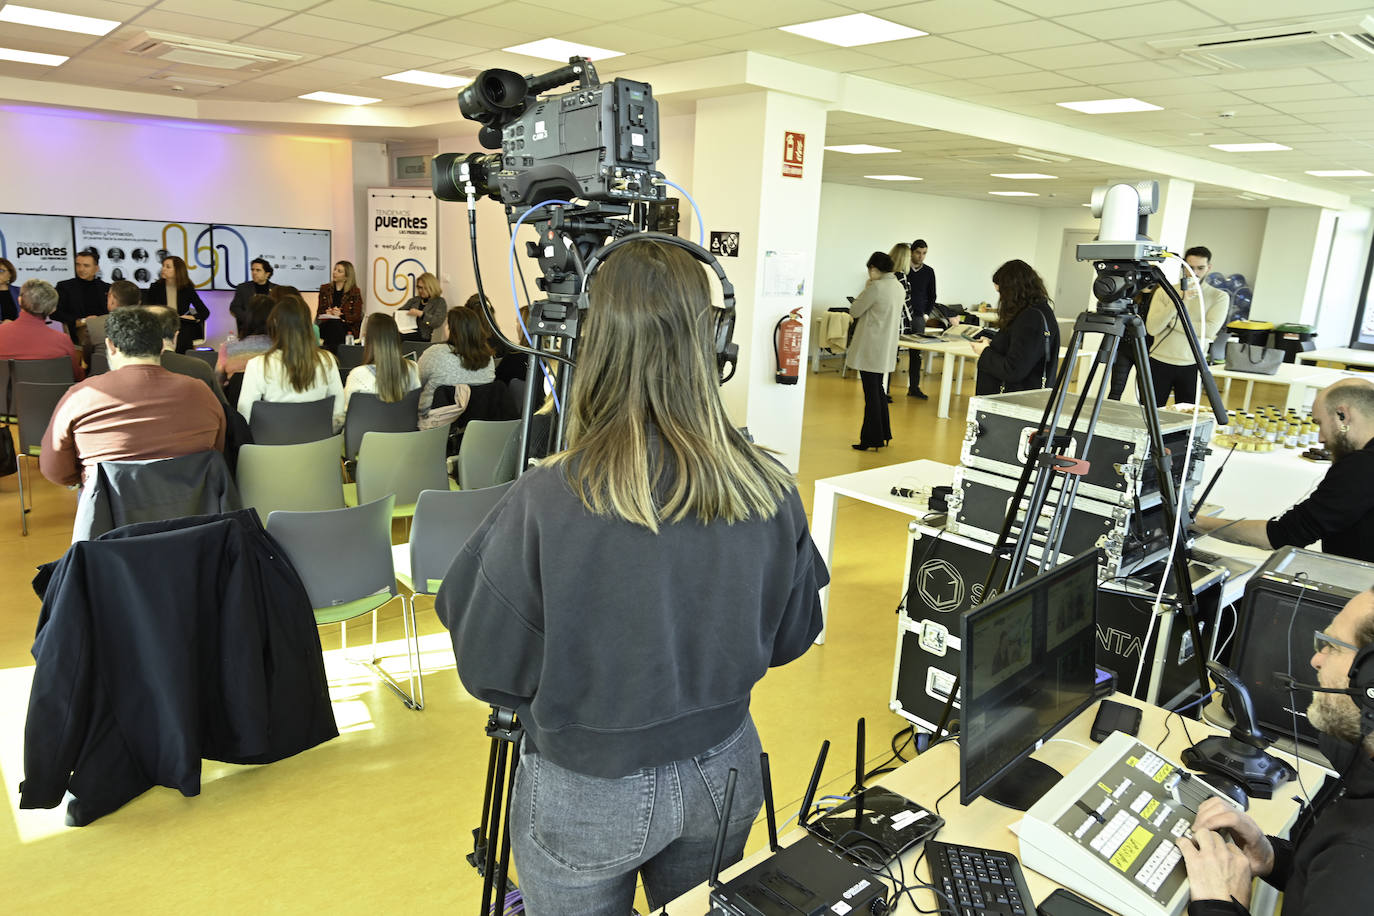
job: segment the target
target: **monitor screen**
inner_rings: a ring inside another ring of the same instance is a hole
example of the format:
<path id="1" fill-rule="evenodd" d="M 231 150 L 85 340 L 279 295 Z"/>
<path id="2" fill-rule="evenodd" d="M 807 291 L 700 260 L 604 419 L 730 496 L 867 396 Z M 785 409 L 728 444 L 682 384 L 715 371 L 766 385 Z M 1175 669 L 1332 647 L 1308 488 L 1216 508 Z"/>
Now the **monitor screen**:
<path id="1" fill-rule="evenodd" d="M 1095 701 L 1095 627 L 1099 550 L 1092 550 L 1024 582 L 968 612 L 962 620 L 962 709 L 960 733 L 961 804 L 967 804 L 984 793 L 1002 803 L 1020 807 L 991 790 L 1004 777 L 1024 794 L 1041 788 L 1048 767 L 1028 761 L 1043 772 L 1040 779 L 1016 768 L 1044 740 Z"/>

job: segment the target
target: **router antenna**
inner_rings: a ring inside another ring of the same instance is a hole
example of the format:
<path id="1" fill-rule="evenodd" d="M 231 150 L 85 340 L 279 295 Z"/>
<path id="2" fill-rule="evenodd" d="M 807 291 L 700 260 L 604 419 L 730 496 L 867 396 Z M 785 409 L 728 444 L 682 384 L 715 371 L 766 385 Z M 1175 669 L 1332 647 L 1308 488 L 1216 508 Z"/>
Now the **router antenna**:
<path id="1" fill-rule="evenodd" d="M 863 791 L 864 787 L 865 735 L 865 717 L 860 717 L 857 722 L 856 751 L 856 760 L 854 793 L 856 794 Z"/>
<path id="2" fill-rule="evenodd" d="M 726 836 L 738 775 L 737 769 L 731 768 L 728 773 L 720 822 L 717 833 L 711 867 L 709 883 L 712 888 L 719 887 L 719 874 Z"/>
<path id="3" fill-rule="evenodd" d="M 768 754 L 764 751 L 760 756 L 760 762 L 764 800 L 764 804 L 767 820 L 768 837 L 770 849 L 773 853 L 777 853 L 780 849 L 777 836 L 776 820 Z"/>
<path id="4" fill-rule="evenodd" d="M 805 827 L 808 821 L 808 813 L 813 803 L 823 770 L 824 763 L 831 743 L 826 739 L 822 745 L 807 788 L 798 817 L 799 826 Z"/>

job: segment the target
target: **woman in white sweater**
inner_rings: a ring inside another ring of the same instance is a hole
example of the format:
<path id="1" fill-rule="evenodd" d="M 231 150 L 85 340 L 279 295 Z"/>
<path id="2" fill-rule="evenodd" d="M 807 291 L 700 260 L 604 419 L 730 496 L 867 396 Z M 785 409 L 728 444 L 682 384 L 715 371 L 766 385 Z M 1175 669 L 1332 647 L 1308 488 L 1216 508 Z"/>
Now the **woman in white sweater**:
<path id="1" fill-rule="evenodd" d="M 389 314 L 378 312 L 369 316 L 364 327 L 364 346 L 362 363 L 350 371 L 345 385 L 341 412 L 335 414 L 335 428 L 343 426 L 351 396 L 357 393 L 376 394 L 383 403 L 399 403 L 409 392 L 420 388 L 419 372 L 415 362 L 405 357 L 401 348 L 401 336 L 394 318 Z"/>
<path id="2" fill-rule="evenodd" d="M 246 366 L 237 408 L 245 420 L 251 422 L 252 408 L 257 401 L 298 403 L 318 401 L 330 397 L 334 399 L 332 415 L 342 418 L 344 397 L 337 363 L 332 354 L 317 345 L 311 311 L 300 296 L 288 295 L 278 302 L 269 316 L 267 330 L 273 341 L 272 347 L 264 355 L 251 358 Z M 334 424 L 336 432 L 341 426 L 340 418 Z"/>

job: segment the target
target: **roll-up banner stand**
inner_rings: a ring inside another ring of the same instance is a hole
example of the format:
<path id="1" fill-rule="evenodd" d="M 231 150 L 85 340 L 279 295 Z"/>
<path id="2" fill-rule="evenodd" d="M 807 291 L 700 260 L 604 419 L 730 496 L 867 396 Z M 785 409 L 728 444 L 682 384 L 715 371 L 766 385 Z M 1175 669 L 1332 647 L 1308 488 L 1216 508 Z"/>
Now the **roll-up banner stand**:
<path id="1" fill-rule="evenodd" d="M 359 266 L 360 283 L 366 282 L 367 311 L 393 311 L 415 295 L 418 278 L 426 272 L 437 274 L 438 251 L 436 199 L 431 191 L 394 188 L 368 190 L 368 232 L 367 263 Z M 398 326 L 403 333 L 415 330 L 415 317 L 397 314 Z"/>
<path id="2" fill-rule="evenodd" d="M 20 285 L 30 279 L 41 279 L 53 284 L 74 275 L 73 264 L 73 233 L 72 218 L 64 216 L 0 213 L 0 256 L 14 264 L 17 276 L 11 280 Z"/>

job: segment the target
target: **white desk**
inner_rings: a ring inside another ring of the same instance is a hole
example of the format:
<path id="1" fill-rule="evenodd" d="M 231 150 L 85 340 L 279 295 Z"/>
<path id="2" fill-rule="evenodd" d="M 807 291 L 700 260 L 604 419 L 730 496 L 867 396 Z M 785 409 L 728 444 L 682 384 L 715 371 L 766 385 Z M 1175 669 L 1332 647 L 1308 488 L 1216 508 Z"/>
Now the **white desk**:
<path id="1" fill-rule="evenodd" d="M 953 484 L 954 466 L 920 458 L 914 461 L 816 480 L 814 492 L 811 532 L 826 567 L 830 569 L 834 543 L 834 522 L 836 509 L 841 496 L 853 498 L 916 518 L 926 515 L 929 510 L 926 496 L 907 498 L 892 495 L 890 491 L 895 486 L 914 489 Z M 828 605 L 829 585 L 819 592 L 823 618 L 823 629 L 816 639 L 817 644 L 824 644 Z"/>
<path id="2" fill-rule="evenodd" d="M 1316 364 L 1319 360 L 1340 363 L 1346 366 L 1357 366 L 1369 368 L 1374 368 L 1374 350 L 1367 350 L 1345 347 L 1317 349 L 1296 354 L 1296 362 Z"/>
<path id="3" fill-rule="evenodd" d="M 980 797 L 966 807 L 959 806 L 957 791 L 941 802 L 940 813 L 948 820 L 937 836 L 938 840 L 1019 852 L 1019 842 L 1012 828 L 1022 814 Z M 876 781 L 928 808 L 959 779 L 959 753 L 955 744 L 945 742 Z M 1094 704 L 1055 737 L 1032 755 L 1066 775 L 1086 757 L 1093 744 L 1088 734 L 1098 706 Z M 1140 707 L 1143 713 L 1138 739 L 1152 747 L 1162 740 L 1161 755 L 1177 763 L 1183 750 L 1191 743 L 1175 718 L 1166 735 L 1164 710 L 1116 693 L 1111 700 Z M 1297 783 L 1289 783 L 1270 800 L 1252 799 L 1250 813 L 1266 832 L 1273 835 L 1284 835 L 1296 816 Z M 709 911 L 708 888 L 703 884 L 667 905 L 673 914 L 701 914 Z M 1328 771 L 1316 764 L 1281 754 L 1275 755 L 1297 765 L 1305 785 L 1314 792 Z M 1022 868 L 1034 902 L 1040 902 L 1059 885 L 1029 868 Z M 768 855 L 767 847 L 721 873 L 726 881 L 762 860 Z M 1187 727 L 1194 739 L 1225 732 L 1207 725 L 1190 721 Z M 911 878 L 919 847 L 908 851 L 901 857 L 907 877 Z M 935 897 L 927 890 L 915 890 L 913 896 L 920 906 L 931 907 Z M 916 914 L 912 900 L 904 894 L 894 913 Z M 804 835 L 795 829 L 781 838 L 783 846 L 789 846 Z M 1266 912 L 1262 896 L 1252 903 L 1252 913 Z M 928 880 L 929 870 L 924 864 L 913 873 L 920 880 Z M 1267 909 L 1271 913 L 1273 900 L 1270 894 Z"/>
<path id="4" fill-rule="evenodd" d="M 1301 451 L 1285 449 L 1264 453 L 1234 451 L 1206 502 L 1222 507 L 1222 516 L 1234 519 L 1266 519 L 1280 514 L 1308 496 L 1321 480 L 1330 466 L 1330 462 L 1314 462 L 1300 457 Z M 1230 450 L 1213 445 L 1213 453 L 1208 459 L 1205 482 L 1209 482 Z"/>
<path id="5" fill-rule="evenodd" d="M 946 419 L 950 417 L 950 401 L 952 394 L 961 392 L 964 373 L 963 360 L 970 358 L 977 360 L 977 356 L 967 340 L 928 339 L 922 338 L 913 340 L 904 338 L 899 340 L 899 350 L 920 352 L 923 357 L 932 357 L 937 354 L 943 355 L 940 390 L 937 405 L 937 418 Z M 1085 349 L 1080 350 L 1075 369 L 1079 377 L 1083 377 L 1084 369 L 1096 355 L 1096 349 L 1089 350 Z M 1067 353 L 1067 347 L 1061 347 L 1058 354 L 1061 360 Z M 908 372 L 913 372 L 909 356 Z"/>
<path id="6" fill-rule="evenodd" d="M 1368 374 L 1296 363 L 1282 363 L 1274 376 L 1226 369 L 1222 367 L 1210 367 L 1213 377 L 1225 383 L 1222 388 L 1223 400 L 1228 396 L 1233 381 L 1244 381 L 1246 386 L 1242 410 L 1249 409 L 1255 383 L 1265 383 L 1285 386 L 1287 392 L 1284 407 L 1301 411 L 1310 408 L 1315 392 L 1345 378 L 1362 377 Z"/>

